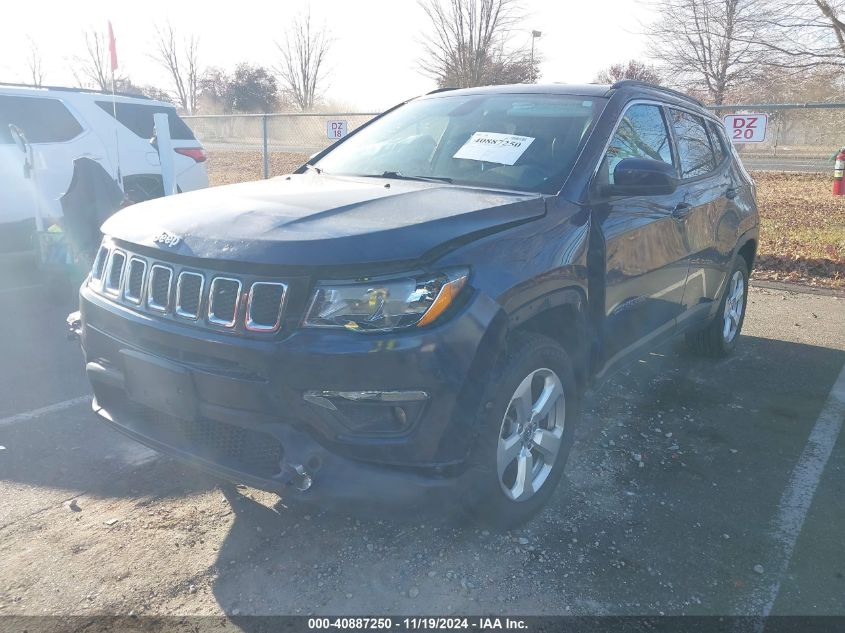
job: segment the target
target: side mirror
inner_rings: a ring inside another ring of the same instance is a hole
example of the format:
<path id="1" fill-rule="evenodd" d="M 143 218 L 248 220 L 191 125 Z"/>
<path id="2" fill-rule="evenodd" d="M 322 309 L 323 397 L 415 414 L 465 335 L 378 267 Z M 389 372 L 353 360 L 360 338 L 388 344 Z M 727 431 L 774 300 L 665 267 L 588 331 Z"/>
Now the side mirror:
<path id="1" fill-rule="evenodd" d="M 620 161 L 614 169 L 614 184 L 609 186 L 607 193 L 611 195 L 631 196 L 666 195 L 673 193 L 677 189 L 678 183 L 675 169 L 672 165 L 656 160 L 640 158 L 627 158 Z"/>
<path id="2" fill-rule="evenodd" d="M 158 142 L 157 135 L 155 135 L 150 138 L 149 143 L 152 147 L 158 150 Z"/>

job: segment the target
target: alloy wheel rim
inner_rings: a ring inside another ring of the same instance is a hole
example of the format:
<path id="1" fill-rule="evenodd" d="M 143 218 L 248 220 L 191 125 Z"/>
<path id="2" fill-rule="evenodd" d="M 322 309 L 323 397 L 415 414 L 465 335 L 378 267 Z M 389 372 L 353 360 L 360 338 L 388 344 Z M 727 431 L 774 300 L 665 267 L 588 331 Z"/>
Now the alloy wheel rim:
<path id="1" fill-rule="evenodd" d="M 497 452 L 497 471 L 500 485 L 505 495 L 513 501 L 524 501 L 534 496 L 548 480 L 561 447 L 565 420 L 565 398 L 562 383 L 555 372 L 546 367 L 534 371 L 524 378 L 513 394 L 506 410 L 499 433 Z"/>
<path id="2" fill-rule="evenodd" d="M 744 277 L 741 271 L 736 270 L 731 278 L 727 296 L 724 307 L 723 324 L 723 338 L 726 343 L 731 343 L 736 336 L 739 330 L 744 304 L 744 298 L 745 284 Z"/>

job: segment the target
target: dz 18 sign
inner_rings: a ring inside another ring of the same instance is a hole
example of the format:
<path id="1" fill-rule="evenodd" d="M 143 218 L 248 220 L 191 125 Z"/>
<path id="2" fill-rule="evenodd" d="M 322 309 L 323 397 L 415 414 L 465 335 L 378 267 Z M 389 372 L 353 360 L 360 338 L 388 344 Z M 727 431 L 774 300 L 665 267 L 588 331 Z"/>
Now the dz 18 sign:
<path id="1" fill-rule="evenodd" d="M 327 121 L 327 135 L 329 139 L 339 139 L 345 137 L 347 134 L 347 121 L 343 120 L 334 120 L 332 121 Z"/>
<path id="2" fill-rule="evenodd" d="M 765 141 L 767 122 L 767 114 L 747 114 L 727 115 L 722 118 L 727 131 L 733 143 L 759 143 Z"/>

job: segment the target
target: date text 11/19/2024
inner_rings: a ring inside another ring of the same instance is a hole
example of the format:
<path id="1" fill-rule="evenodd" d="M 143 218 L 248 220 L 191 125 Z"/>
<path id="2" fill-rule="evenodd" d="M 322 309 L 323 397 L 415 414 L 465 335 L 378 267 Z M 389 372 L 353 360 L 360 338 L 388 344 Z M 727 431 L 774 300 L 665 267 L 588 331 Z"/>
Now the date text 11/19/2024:
<path id="1" fill-rule="evenodd" d="M 470 618 L 462 617 L 407 617 L 399 619 L 395 619 L 388 617 L 353 617 L 341 618 L 308 618 L 308 630 L 344 629 L 355 630 L 471 630 L 524 630 L 528 627 L 524 619 L 517 618 L 481 617 Z"/>

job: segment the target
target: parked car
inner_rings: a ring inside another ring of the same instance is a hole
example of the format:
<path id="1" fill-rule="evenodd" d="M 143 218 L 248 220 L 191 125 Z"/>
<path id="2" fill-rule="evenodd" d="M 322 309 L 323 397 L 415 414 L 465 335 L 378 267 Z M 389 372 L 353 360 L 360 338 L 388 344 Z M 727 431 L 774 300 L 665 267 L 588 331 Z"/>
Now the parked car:
<path id="1" fill-rule="evenodd" d="M 111 178 L 116 180 L 120 169 L 121 187 L 130 201 L 137 202 L 164 195 L 158 151 L 149 143 L 154 134 L 153 115 L 158 112 L 167 113 L 175 152 L 174 161 L 177 186 L 182 191 L 191 191 L 208 186 L 204 150 L 172 105 L 137 95 L 113 95 L 81 89 L 49 87 L 40 88 L 0 83 L 0 253 L 31 250 L 37 210 L 46 218 L 59 218 L 63 215 L 60 200 L 72 182 L 75 159 L 88 158 L 97 162 Z M 32 166 L 25 168 L 26 156 L 15 142 L 10 125 L 22 131 L 32 150 Z"/>
<path id="2" fill-rule="evenodd" d="M 437 92 L 397 106 L 316 156 L 292 175 L 147 202 L 112 216 L 88 282 L 81 288 L 81 316 L 70 315 L 71 328 L 80 333 L 98 416 L 109 425 L 145 444 L 258 488 L 326 502 L 351 499 L 396 501 L 456 494 L 468 511 L 502 528 L 525 522 L 546 503 L 561 478 L 573 441 L 580 400 L 587 385 L 599 386 L 612 372 L 681 333 L 695 350 L 710 356 L 726 356 L 737 346 L 759 234 L 754 184 L 730 145 L 720 122 L 697 101 L 677 92 L 627 80 L 610 86 L 516 85 Z"/>

